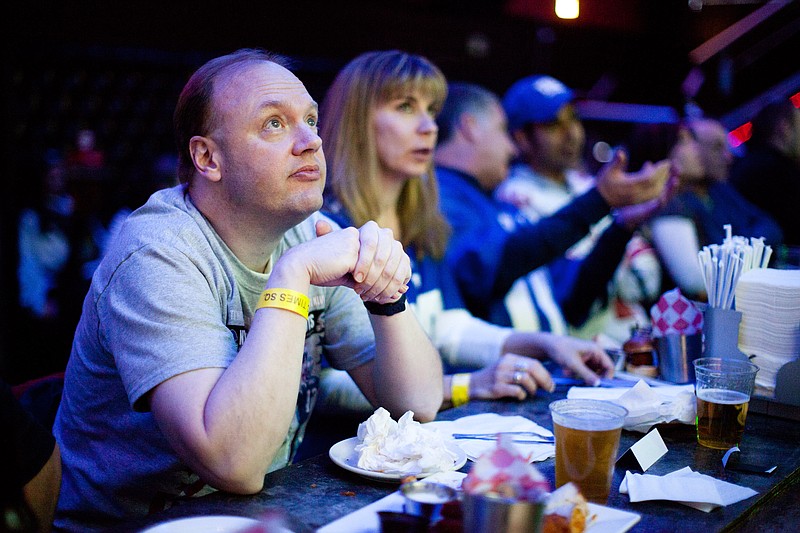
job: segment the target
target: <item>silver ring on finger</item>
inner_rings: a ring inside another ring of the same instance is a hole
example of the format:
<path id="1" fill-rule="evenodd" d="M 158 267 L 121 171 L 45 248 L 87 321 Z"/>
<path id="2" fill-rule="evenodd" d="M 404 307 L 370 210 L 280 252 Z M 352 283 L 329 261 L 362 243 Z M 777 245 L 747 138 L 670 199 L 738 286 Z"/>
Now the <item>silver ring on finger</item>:
<path id="1" fill-rule="evenodd" d="M 516 384 L 520 384 L 524 376 L 524 373 L 520 371 L 516 371 L 513 375 L 513 383 Z"/>

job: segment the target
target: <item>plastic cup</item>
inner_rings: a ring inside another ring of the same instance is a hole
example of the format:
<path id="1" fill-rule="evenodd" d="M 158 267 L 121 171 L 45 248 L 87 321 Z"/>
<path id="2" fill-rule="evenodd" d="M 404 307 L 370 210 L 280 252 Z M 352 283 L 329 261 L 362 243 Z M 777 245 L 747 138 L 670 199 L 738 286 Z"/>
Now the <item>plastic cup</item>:
<path id="1" fill-rule="evenodd" d="M 738 445 L 744 432 L 750 397 L 752 393 L 758 367 L 750 362 L 724 358 L 703 358 L 695 360 L 695 390 L 697 401 L 696 430 L 698 443 L 706 447 L 726 450 Z"/>
<path id="2" fill-rule="evenodd" d="M 583 399 L 566 399 L 555 401 L 549 405 L 554 427 L 556 452 L 556 488 L 570 482 L 577 485 L 586 499 L 594 503 L 605 504 L 608 498 L 620 439 L 621 430 L 628 412 L 624 407 L 606 401 Z"/>

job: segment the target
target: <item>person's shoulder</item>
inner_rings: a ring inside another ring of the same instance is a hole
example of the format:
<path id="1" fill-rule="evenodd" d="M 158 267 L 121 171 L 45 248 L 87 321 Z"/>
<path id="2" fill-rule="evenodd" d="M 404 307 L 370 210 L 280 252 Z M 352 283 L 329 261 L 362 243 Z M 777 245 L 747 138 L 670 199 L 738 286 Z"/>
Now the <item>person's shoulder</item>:
<path id="1" fill-rule="evenodd" d="M 454 203 L 458 198 L 458 202 L 463 202 L 475 199 L 476 195 L 483 195 L 474 178 L 462 172 L 450 168 L 442 167 L 436 167 L 436 175 L 440 194 L 442 201 L 442 207 L 445 208 L 447 203 Z"/>
<path id="2" fill-rule="evenodd" d="M 212 258 L 219 255 L 215 250 L 213 230 L 184 194 L 181 187 L 165 189 L 152 195 L 146 203 L 119 221 L 118 229 L 109 246 L 98 270 L 101 275 L 111 276 L 118 267 L 147 251 L 151 255 L 178 257 L 182 255 L 202 262 L 202 257 Z"/>
<path id="3" fill-rule="evenodd" d="M 149 240 L 168 239 L 192 229 L 199 230 L 198 219 L 202 219 L 202 215 L 193 206 L 181 186 L 158 191 L 151 196 L 146 203 L 126 216 L 121 231 L 129 236 L 140 236 Z"/>

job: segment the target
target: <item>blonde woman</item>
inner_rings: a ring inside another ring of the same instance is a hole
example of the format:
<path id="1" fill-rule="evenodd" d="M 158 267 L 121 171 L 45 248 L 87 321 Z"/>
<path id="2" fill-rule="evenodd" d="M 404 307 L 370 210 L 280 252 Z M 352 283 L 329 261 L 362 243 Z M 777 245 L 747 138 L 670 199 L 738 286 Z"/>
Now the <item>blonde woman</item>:
<path id="1" fill-rule="evenodd" d="M 362 54 L 344 67 L 330 87 L 321 109 L 321 134 L 329 166 L 324 210 L 342 225 L 360 225 L 371 219 L 392 230 L 411 258 L 413 274 L 406 297 L 441 354 L 446 370 L 443 405 L 459 404 L 471 398 L 525 398 L 540 389 L 553 390 L 553 379 L 540 361 L 548 357 L 565 369 L 591 383 L 612 371 L 611 359 L 593 342 L 536 332 L 519 332 L 487 323 L 467 313 L 452 275 L 443 260 L 450 228 L 439 209 L 437 185 L 433 170 L 433 157 L 438 131 L 435 119 L 447 96 L 447 81 L 439 69 L 424 57 L 397 51 L 379 51 Z M 338 411 L 343 407 L 370 409 L 369 404 L 360 400 L 348 376 L 328 368 L 322 380 L 323 404 Z"/>

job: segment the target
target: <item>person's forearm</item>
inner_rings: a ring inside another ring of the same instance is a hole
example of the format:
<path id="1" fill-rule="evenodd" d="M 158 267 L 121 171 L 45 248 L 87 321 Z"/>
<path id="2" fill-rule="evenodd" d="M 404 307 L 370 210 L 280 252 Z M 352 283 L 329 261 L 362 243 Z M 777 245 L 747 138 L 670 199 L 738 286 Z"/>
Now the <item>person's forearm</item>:
<path id="1" fill-rule="evenodd" d="M 656 218 L 651 223 L 653 242 L 664 266 L 683 293 L 690 297 L 694 297 L 705 290 L 703 278 L 700 268 L 697 255 L 700 248 L 696 230 L 693 222 L 685 217 L 669 215 Z"/>
<path id="2" fill-rule="evenodd" d="M 633 233 L 615 223 L 606 229 L 600 237 L 592 250 L 584 259 L 580 260 L 576 270 L 570 279 L 565 279 L 555 287 L 555 293 L 565 319 L 574 326 L 580 326 L 585 322 L 595 301 L 607 298 L 608 292 L 608 286 L 624 255 L 627 244 Z"/>
<path id="3" fill-rule="evenodd" d="M 609 213 L 609 207 L 596 190 L 592 189 L 549 217 L 543 218 L 533 225 L 522 227 L 509 236 L 503 249 L 502 255 L 498 260 L 502 266 L 499 270 L 493 289 L 493 297 L 501 297 L 507 293 L 514 281 L 529 272 L 552 261 L 563 254 L 574 244 L 589 233 L 592 225 Z"/>
<path id="4" fill-rule="evenodd" d="M 506 340 L 503 346 L 503 353 L 512 353 L 540 359 L 546 359 L 550 344 L 553 340 L 553 334 L 545 332 L 529 331 L 514 331 Z"/>
<path id="5" fill-rule="evenodd" d="M 433 419 L 441 406 L 443 395 L 442 389 L 443 385 L 442 364 L 438 353 L 411 310 L 407 310 L 389 317 L 370 315 L 376 339 L 376 359 L 373 368 L 373 381 L 381 386 L 376 386 L 374 393 L 377 403 L 385 407 L 395 416 L 400 416 L 408 410 L 414 411 L 416 420 L 429 421 Z"/>
<path id="6" fill-rule="evenodd" d="M 477 318 L 464 309 L 449 309 L 439 313 L 436 317 L 433 331 L 431 337 L 446 367 L 461 370 L 474 370 L 482 368 L 497 361 L 503 353 L 503 345 L 506 339 L 512 332 L 511 328 L 501 327 Z"/>
<path id="7" fill-rule="evenodd" d="M 211 372 L 203 370 L 180 375 L 159 386 L 164 392 L 154 395 L 154 409 L 166 413 L 166 420 L 160 420 L 160 425 L 183 459 L 204 479 L 215 487 L 238 493 L 250 493 L 260 490 L 267 470 L 286 437 L 296 406 L 307 320 L 299 314 L 280 308 L 265 308 L 256 311 L 246 340 L 236 357 L 227 369 Z M 307 295 L 309 287 L 308 279 L 296 270 L 282 269 L 277 265 L 267 287 L 292 289 Z M 170 381 L 192 379 L 176 387 L 166 386 Z M 176 412 L 170 405 L 187 406 L 181 413 Z"/>

